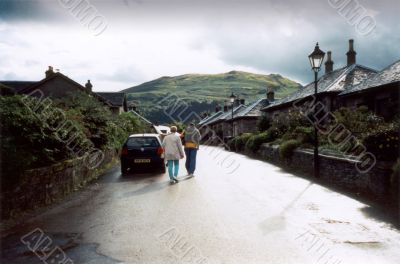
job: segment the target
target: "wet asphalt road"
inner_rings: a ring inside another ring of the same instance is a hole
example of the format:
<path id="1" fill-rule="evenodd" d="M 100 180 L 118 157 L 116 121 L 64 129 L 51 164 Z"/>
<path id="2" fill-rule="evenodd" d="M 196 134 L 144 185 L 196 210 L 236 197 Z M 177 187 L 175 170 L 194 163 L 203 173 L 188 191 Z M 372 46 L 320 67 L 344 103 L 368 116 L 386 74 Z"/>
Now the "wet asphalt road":
<path id="1" fill-rule="evenodd" d="M 277 167 L 265 162 L 251 159 L 243 155 L 231 153 L 212 147 L 202 147 L 198 154 L 198 168 L 194 178 L 186 178 L 182 161 L 180 173 L 182 179 L 178 184 L 170 185 L 166 174 L 139 174 L 122 177 L 118 167 L 109 171 L 96 183 L 84 190 L 69 197 L 66 201 L 31 219 L 23 225 L 12 230 L 2 241 L 2 263 L 44 263 L 19 240 L 21 236 L 37 228 L 50 238 L 52 246 L 59 246 L 74 263 L 275 263 L 400 263 L 400 231 L 384 221 L 377 210 L 359 201 L 283 171 Z"/>

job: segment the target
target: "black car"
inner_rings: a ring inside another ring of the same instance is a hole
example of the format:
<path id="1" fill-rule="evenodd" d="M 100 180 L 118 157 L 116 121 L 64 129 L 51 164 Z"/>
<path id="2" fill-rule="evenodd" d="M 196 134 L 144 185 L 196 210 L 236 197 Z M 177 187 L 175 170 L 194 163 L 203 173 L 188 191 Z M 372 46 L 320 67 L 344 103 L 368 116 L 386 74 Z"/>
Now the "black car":
<path id="1" fill-rule="evenodd" d="M 146 168 L 156 169 L 164 174 L 166 169 L 165 170 L 164 151 L 161 142 L 159 134 L 134 134 L 129 137 L 123 146 L 121 153 L 121 171 L 123 175 L 129 172 L 127 171 L 133 172 L 137 169 L 141 169 Z"/>

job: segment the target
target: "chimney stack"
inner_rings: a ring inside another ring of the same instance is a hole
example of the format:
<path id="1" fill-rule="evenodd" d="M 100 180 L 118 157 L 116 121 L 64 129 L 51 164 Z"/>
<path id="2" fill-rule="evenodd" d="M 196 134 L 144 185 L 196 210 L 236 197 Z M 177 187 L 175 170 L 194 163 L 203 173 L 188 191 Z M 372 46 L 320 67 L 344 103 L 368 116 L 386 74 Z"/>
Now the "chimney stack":
<path id="1" fill-rule="evenodd" d="M 357 54 L 354 50 L 354 41 L 355 40 L 351 39 L 349 41 L 349 51 L 346 53 L 347 57 L 347 66 L 349 66 L 356 63 L 356 54 Z"/>
<path id="2" fill-rule="evenodd" d="M 272 87 L 268 87 L 267 92 L 267 98 L 269 102 L 275 101 L 274 100 L 274 91 Z"/>
<path id="3" fill-rule="evenodd" d="M 91 83 L 89 79 L 85 85 L 86 89 L 89 89 L 87 90 L 92 91 L 92 89 L 93 85 Z"/>
<path id="4" fill-rule="evenodd" d="M 328 51 L 327 54 L 327 61 L 325 63 L 325 74 L 329 73 L 333 71 L 333 66 L 334 62 L 332 60 L 331 55 L 331 51 Z"/>
<path id="5" fill-rule="evenodd" d="M 48 69 L 45 73 L 45 77 L 47 78 L 53 75 L 54 74 L 53 67 L 52 66 L 48 66 Z"/>
<path id="6" fill-rule="evenodd" d="M 226 112 L 228 111 L 228 106 L 226 101 L 224 101 L 224 104 L 223 111 Z"/>
<path id="7" fill-rule="evenodd" d="M 233 107 L 236 107 L 240 105 L 240 101 L 239 97 L 236 97 Z"/>
<path id="8" fill-rule="evenodd" d="M 221 111 L 221 108 L 219 104 L 217 104 L 215 108 L 215 110 L 216 114 L 217 112 Z"/>
<path id="9" fill-rule="evenodd" d="M 243 105 L 245 104 L 245 99 L 240 99 L 240 104 Z"/>

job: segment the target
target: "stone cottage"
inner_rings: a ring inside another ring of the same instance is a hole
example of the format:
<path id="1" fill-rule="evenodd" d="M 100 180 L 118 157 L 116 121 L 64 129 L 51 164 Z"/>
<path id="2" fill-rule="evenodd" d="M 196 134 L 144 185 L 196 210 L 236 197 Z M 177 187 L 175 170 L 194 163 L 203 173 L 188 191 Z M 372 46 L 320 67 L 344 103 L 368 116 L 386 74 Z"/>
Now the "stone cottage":
<path id="1" fill-rule="evenodd" d="M 83 92 L 95 98 L 107 106 L 113 113 L 117 114 L 127 110 L 126 103 L 126 97 L 124 93 L 97 93 L 92 91 L 93 86 L 89 79 L 84 87 L 83 86 L 65 75 L 57 71 L 54 71 L 51 65 L 45 73 L 45 78 L 40 81 L 0 81 L 3 86 L 7 87 L 17 94 L 26 94 L 34 96 L 42 96 L 57 99 L 63 98 L 71 94 L 78 92 Z"/>
<path id="2" fill-rule="evenodd" d="M 382 116 L 386 119 L 389 119 L 399 113 L 400 106 L 399 102 L 400 88 L 400 60 L 399 60 L 378 72 L 359 84 L 339 94 L 340 105 L 346 107 L 350 107 L 354 108 L 363 105 L 367 106 L 372 111 L 378 115 Z"/>
<path id="3" fill-rule="evenodd" d="M 235 137 L 244 133 L 251 133 L 257 131 L 257 124 L 259 120 L 262 115 L 261 109 L 274 102 L 274 92 L 273 88 L 267 88 L 267 98 L 262 98 L 252 103 L 240 111 L 235 113 L 233 119 L 228 120 L 227 122 L 232 123 L 233 121 L 233 127 L 234 137 Z"/>
<path id="4" fill-rule="evenodd" d="M 244 102 L 243 98 L 242 100 L 236 99 L 234 104 L 230 106 L 225 102 L 222 112 L 217 105 L 215 113 L 207 117 L 199 122 L 200 132 L 203 132 L 203 140 L 207 139 L 211 137 L 218 137 L 221 139 L 225 140 L 232 136 L 232 123 L 227 121 L 231 119 L 235 116 L 234 115 L 245 108 Z M 232 114 L 232 106 L 233 108 L 233 117 Z"/>
<path id="5" fill-rule="evenodd" d="M 199 123 L 200 131 L 203 136 L 203 140 L 207 140 L 211 137 L 215 137 L 217 136 L 225 140 L 232 137 L 232 132 L 234 137 L 245 133 L 249 133 L 257 131 L 257 124 L 262 115 L 261 109 L 273 102 L 274 102 L 274 91 L 272 87 L 267 90 L 267 97 L 259 99 L 247 106 L 246 107 L 244 99 L 236 99 L 233 105 L 233 117 L 232 114 L 232 108 L 225 101 L 223 111 L 220 106 L 217 106 L 214 113 L 203 119 Z"/>
<path id="6" fill-rule="evenodd" d="M 339 69 L 333 70 L 333 63 L 331 55 L 333 53 L 329 52 L 328 53 L 327 61 L 325 63 L 325 74 L 318 79 L 318 99 L 325 107 L 326 111 L 333 111 L 341 106 L 339 95 L 340 94 L 346 91 L 350 91 L 353 87 L 374 76 L 378 71 L 362 65 L 356 64 L 356 53 L 354 50 L 354 44 L 353 40 L 349 40 L 349 51 L 346 53 L 347 57 L 347 65 Z M 294 106 L 298 107 L 307 102 L 313 100 L 314 92 L 314 82 L 311 82 L 304 87 L 293 93 L 285 97 L 270 104 L 262 109 L 266 116 L 272 119 L 281 113 L 287 113 L 294 108 Z"/>
<path id="7" fill-rule="evenodd" d="M 126 94 L 122 92 L 97 92 L 98 96 L 99 95 L 109 102 L 110 104 L 109 109 L 115 114 L 120 114 L 128 111 L 128 106 L 126 96 Z"/>

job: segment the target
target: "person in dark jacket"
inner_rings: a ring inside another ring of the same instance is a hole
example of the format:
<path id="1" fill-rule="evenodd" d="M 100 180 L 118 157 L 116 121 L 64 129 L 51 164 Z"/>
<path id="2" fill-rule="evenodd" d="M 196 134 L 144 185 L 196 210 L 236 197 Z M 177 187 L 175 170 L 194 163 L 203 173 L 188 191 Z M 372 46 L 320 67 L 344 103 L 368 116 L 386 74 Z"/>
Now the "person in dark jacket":
<path id="1" fill-rule="evenodd" d="M 185 166 L 189 176 L 194 176 L 194 174 L 196 167 L 196 158 L 199 147 L 201 136 L 199 130 L 195 127 L 194 123 L 191 123 L 188 128 L 187 127 L 183 133 L 184 141 L 184 150 L 186 155 L 186 159 Z"/>

